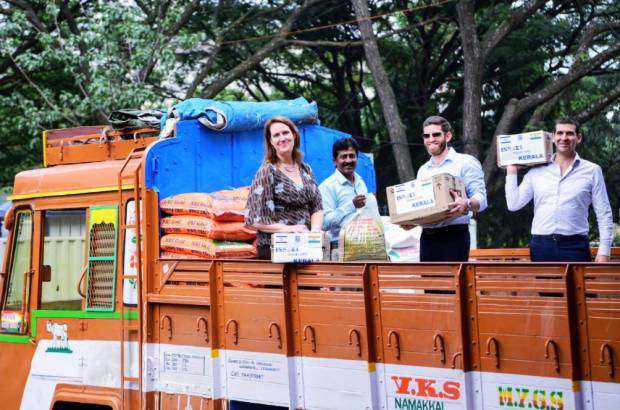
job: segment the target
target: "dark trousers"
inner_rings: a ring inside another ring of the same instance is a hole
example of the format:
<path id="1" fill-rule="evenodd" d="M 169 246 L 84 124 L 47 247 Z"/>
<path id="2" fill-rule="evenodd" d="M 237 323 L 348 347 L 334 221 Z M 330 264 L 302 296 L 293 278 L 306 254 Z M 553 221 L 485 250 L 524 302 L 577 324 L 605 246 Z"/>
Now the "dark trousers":
<path id="1" fill-rule="evenodd" d="M 269 245 L 257 245 L 257 258 L 263 260 L 270 260 L 271 258 L 271 249 Z"/>
<path id="2" fill-rule="evenodd" d="M 453 225 L 437 228 L 423 228 L 420 240 L 420 262 L 465 262 L 469 260 L 470 240 L 470 236 L 468 226 L 463 224 Z"/>
<path id="3" fill-rule="evenodd" d="M 532 235 L 530 246 L 530 258 L 532 262 L 592 262 L 590 247 L 588 239 L 585 235 L 573 235 L 567 236 L 566 235 Z"/>

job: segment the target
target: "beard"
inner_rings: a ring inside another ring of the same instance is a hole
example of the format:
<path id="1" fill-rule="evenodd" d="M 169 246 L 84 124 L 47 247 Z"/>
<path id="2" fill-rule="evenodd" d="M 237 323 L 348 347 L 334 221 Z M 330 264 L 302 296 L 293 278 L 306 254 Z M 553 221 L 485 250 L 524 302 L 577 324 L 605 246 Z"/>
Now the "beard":
<path id="1" fill-rule="evenodd" d="M 427 151 L 430 155 L 435 156 L 441 155 L 447 148 L 447 141 L 444 139 L 439 145 L 437 148 L 433 148 L 431 151 L 431 148 L 427 148 Z"/>

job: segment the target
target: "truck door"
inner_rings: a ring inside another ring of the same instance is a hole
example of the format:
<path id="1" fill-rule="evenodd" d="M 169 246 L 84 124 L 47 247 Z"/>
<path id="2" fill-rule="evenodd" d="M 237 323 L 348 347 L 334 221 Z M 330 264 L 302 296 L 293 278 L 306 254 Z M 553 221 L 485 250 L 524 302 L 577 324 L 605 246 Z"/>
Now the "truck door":
<path id="1" fill-rule="evenodd" d="M 49 408 L 59 383 L 82 385 L 84 376 L 85 364 L 81 340 L 84 338 L 85 320 L 82 310 L 82 298 L 77 287 L 85 266 L 85 233 L 86 209 L 48 209 L 35 212 L 34 237 L 35 248 L 33 266 L 34 271 L 32 288 L 31 341 L 36 350 L 30 362 L 30 370 L 24 388 L 21 404 L 21 409 Z"/>
<path id="2" fill-rule="evenodd" d="M 33 229 L 33 212 L 27 208 L 16 212 L 15 217 L 14 232 L 12 238 L 11 254 L 8 263 L 8 271 L 2 274 L 3 294 L 0 318 L 0 329 L 2 333 L 25 335 L 29 328 L 29 303 L 32 272 L 31 256 Z"/>
<path id="3" fill-rule="evenodd" d="M 0 373 L 4 376 L 3 381 L 0 385 L 0 394 L 3 398 L 0 407 L 10 409 L 18 408 L 34 349 L 30 341 L 29 331 L 31 327 L 29 303 L 32 274 L 32 264 L 33 212 L 29 209 L 22 208 L 14 213 L 12 232 L 7 243 L 8 250 L 4 267 L 0 280 L 1 302 L 0 319 Z"/>

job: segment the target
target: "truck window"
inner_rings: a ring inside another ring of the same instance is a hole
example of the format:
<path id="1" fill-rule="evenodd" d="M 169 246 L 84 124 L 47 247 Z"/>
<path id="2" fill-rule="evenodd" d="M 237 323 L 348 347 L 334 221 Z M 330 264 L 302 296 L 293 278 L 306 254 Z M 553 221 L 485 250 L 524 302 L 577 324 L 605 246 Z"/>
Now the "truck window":
<path id="1" fill-rule="evenodd" d="M 81 310 L 82 304 L 82 299 L 77 290 L 78 283 L 85 267 L 85 232 L 86 210 L 64 210 L 62 211 L 45 211 L 44 218 L 43 264 L 51 267 L 51 280 L 47 282 L 42 282 L 40 308 L 44 310 Z"/>
<path id="2" fill-rule="evenodd" d="M 6 282 L 0 319 L 0 328 L 2 332 L 21 333 L 25 333 L 27 325 L 26 322 L 31 274 L 31 255 L 32 233 L 33 222 L 32 221 L 32 212 L 28 210 L 21 210 L 16 213 L 15 225 L 15 232 L 13 238 L 12 254 L 10 260 L 10 265 L 8 274 L 5 278 Z"/>
<path id="3" fill-rule="evenodd" d="M 115 306 L 116 280 L 116 267 L 118 224 L 118 208 L 114 206 L 99 206 L 90 208 L 89 225 L 88 268 L 86 278 L 86 311 L 114 311 Z"/>

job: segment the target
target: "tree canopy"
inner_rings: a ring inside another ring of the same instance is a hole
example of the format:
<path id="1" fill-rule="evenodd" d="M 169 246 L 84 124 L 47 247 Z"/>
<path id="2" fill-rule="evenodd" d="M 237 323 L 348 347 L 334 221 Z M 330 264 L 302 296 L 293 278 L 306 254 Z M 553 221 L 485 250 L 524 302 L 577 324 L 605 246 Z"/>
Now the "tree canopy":
<path id="1" fill-rule="evenodd" d="M 484 168 L 491 207 L 479 217 L 480 246 L 523 246 L 530 227 L 526 217 L 515 218 L 506 209 L 503 190 L 504 172 L 496 167 L 495 135 L 538 129 L 552 130 L 554 118 L 571 114 L 583 122 L 585 138 L 580 154 L 602 165 L 616 221 L 620 202 L 618 150 L 620 146 L 620 4 L 612 0 L 589 1 L 403 0 L 263 0 L 140 0 L 130 1 L 64 0 L 0 0 L 0 181 L 0 187 L 10 186 L 17 171 L 41 165 L 41 132 L 45 129 L 104 123 L 111 110 L 122 108 L 160 108 L 190 97 L 257 100 L 303 96 L 318 102 L 323 124 L 355 135 L 364 151 L 374 153 L 380 201 L 384 199 L 384 188 L 411 174 L 428 158 L 420 139 L 422 119 L 437 112 L 450 120 L 455 130 L 454 148 L 477 156 Z"/>

